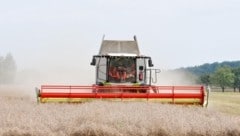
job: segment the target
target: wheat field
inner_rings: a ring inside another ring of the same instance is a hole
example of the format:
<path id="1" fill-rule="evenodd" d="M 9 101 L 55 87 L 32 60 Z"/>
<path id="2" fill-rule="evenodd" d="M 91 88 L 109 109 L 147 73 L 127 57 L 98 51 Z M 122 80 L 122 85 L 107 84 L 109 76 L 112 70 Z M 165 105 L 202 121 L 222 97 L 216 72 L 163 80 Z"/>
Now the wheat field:
<path id="1" fill-rule="evenodd" d="M 154 135 L 163 136 L 173 136 L 177 135 L 184 136 L 203 136 L 207 135 L 212 136 L 223 136 L 227 135 L 232 136 L 240 136 L 240 116 L 222 113 L 210 108 L 205 108 L 194 106 L 184 106 L 145 102 L 115 102 L 97 101 L 80 104 L 38 104 L 32 96 L 25 96 L 18 92 L 13 93 L 1 93 L 0 100 L 0 135 L 7 136 L 44 136 L 48 135 L 55 136 L 64 136 L 68 135 L 73 136 L 124 136 L 128 135 L 133 136 L 137 135 L 142 136 L 156 136 Z"/>

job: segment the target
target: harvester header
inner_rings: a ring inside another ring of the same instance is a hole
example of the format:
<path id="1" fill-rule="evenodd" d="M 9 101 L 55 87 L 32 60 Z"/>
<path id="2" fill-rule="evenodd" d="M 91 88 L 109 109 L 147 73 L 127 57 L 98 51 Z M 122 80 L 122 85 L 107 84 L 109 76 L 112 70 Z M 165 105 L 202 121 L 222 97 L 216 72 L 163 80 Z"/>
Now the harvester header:
<path id="1" fill-rule="evenodd" d="M 152 69 L 153 65 L 151 57 L 139 54 L 140 53 L 136 36 L 134 36 L 133 40 L 105 40 L 103 38 L 99 52 L 97 55 L 94 55 L 90 64 L 95 67 L 96 73 L 96 79 L 94 84 L 85 86 L 79 85 L 42 85 L 40 89 L 36 89 L 37 97 L 38 101 L 43 103 L 48 102 L 82 102 L 89 101 L 97 99 L 105 100 L 118 101 L 150 101 L 167 103 L 180 104 L 185 104 L 204 105 L 205 100 L 204 99 L 205 95 L 204 86 L 164 86 L 152 85 L 157 78 L 157 74 L 161 71 L 158 69 Z"/>

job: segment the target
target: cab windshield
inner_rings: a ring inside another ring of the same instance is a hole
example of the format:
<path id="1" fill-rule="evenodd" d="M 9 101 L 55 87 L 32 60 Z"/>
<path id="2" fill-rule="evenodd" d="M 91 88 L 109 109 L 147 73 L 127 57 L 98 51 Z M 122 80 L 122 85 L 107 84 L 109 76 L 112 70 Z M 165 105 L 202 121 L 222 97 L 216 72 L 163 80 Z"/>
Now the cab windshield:
<path id="1" fill-rule="evenodd" d="M 135 82 L 136 80 L 136 59 L 132 57 L 111 57 L 109 60 L 108 76 L 109 82 L 119 83 L 126 82 Z"/>

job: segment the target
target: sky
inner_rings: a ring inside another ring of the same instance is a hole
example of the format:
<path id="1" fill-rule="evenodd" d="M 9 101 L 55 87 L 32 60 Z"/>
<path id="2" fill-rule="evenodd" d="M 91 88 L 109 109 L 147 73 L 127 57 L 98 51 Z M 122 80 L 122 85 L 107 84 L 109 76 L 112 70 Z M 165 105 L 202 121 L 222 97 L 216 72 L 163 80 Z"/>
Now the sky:
<path id="1" fill-rule="evenodd" d="M 136 35 L 142 55 L 151 56 L 156 68 L 164 69 L 172 69 L 182 67 L 201 65 L 207 63 L 239 60 L 240 56 L 240 0 L 90 0 L 42 0 L 38 1 L 28 0 L 0 0 L 0 56 L 4 56 L 8 53 L 11 53 L 15 59 L 19 70 L 30 69 L 49 69 L 61 71 L 60 68 L 65 70 L 78 69 L 87 72 L 94 69 L 90 64 L 92 56 L 98 53 L 103 36 L 105 33 L 105 39 L 128 40 L 133 40 L 133 36 Z"/>

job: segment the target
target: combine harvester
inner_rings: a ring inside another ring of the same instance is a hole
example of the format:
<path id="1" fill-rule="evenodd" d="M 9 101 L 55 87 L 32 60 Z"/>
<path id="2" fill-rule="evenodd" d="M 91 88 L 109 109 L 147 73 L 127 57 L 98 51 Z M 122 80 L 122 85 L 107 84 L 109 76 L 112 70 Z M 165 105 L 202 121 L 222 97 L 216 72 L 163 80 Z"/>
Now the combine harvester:
<path id="1" fill-rule="evenodd" d="M 204 86 L 162 86 L 152 85 L 153 81 L 156 81 L 157 75 L 160 71 L 159 69 L 152 69 L 153 65 L 151 57 L 141 55 L 139 49 L 136 37 L 135 36 L 133 41 L 105 40 L 103 38 L 100 50 L 98 55 L 93 56 L 91 64 L 92 66 L 96 66 L 96 84 L 89 86 L 61 85 L 42 85 L 40 89 L 36 88 L 37 100 L 42 103 L 51 102 L 68 102 L 70 103 L 91 101 L 97 99 L 115 101 L 150 101 L 166 103 L 179 104 L 189 104 L 205 106 L 205 95 Z"/>

